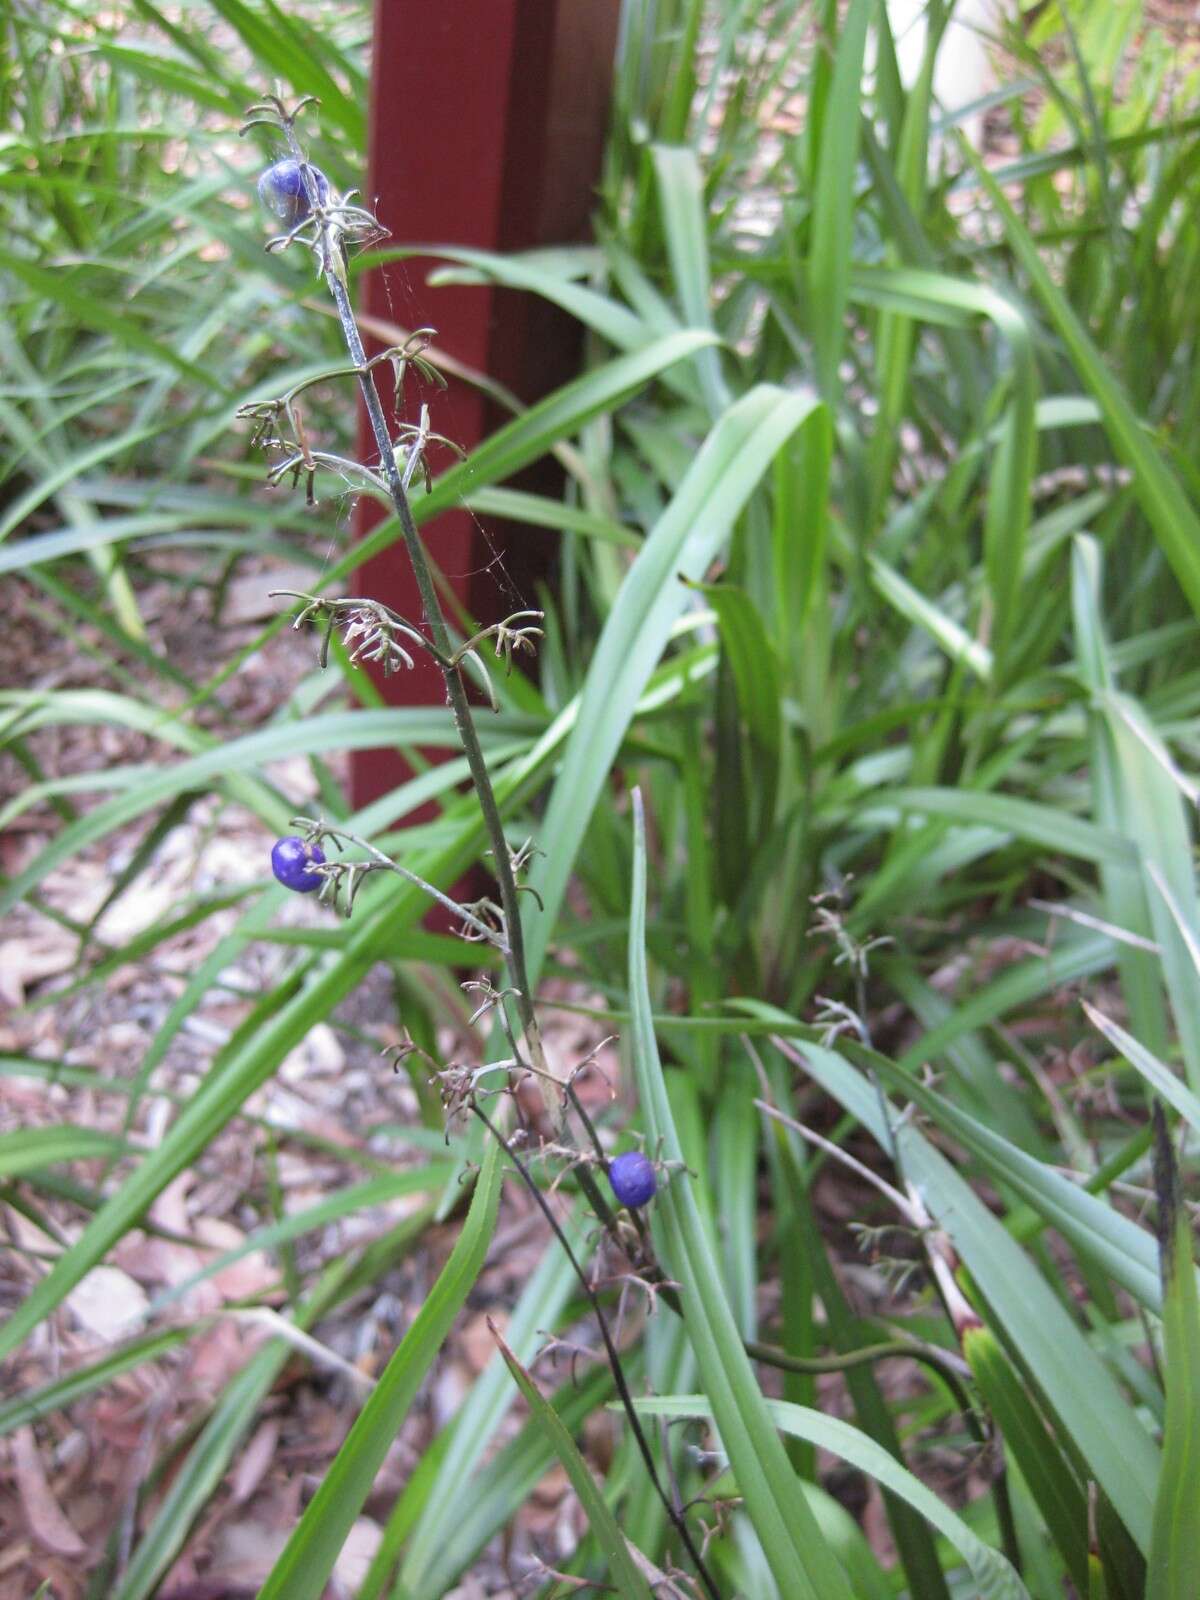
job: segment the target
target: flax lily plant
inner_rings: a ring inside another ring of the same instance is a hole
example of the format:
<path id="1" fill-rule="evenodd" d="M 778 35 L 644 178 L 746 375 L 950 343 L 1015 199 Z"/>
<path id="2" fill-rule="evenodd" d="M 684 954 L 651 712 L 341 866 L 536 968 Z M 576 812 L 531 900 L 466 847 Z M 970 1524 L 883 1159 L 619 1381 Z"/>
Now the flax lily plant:
<path id="1" fill-rule="evenodd" d="M 10 445 L 0 560 L 62 634 L 81 633 L 110 675 L 103 688 L 13 688 L 0 695 L 6 746 L 29 778 L 2 818 L 51 807 L 56 821 L 0 895 L 55 916 L 54 872 L 141 824 L 109 902 L 134 894 L 171 829 L 204 805 L 319 843 L 326 921 L 307 944 L 280 920 L 288 891 L 266 880 L 200 889 L 124 945 L 81 923 L 70 995 L 217 917 L 224 931 L 127 1075 L 14 1054 L 5 1076 L 76 1083 L 125 1106 L 123 1139 L 68 1127 L 0 1137 L 5 1203 L 73 1214 L 0 1330 L 10 1362 L 232 1124 L 292 1050 L 382 963 L 393 978 L 406 1030 L 389 1054 L 423 1121 L 422 1160 L 369 1174 L 295 1215 L 264 1199 L 245 1245 L 281 1252 L 271 1336 L 147 1483 L 88 1577 L 94 1596 L 151 1597 L 207 1518 L 292 1352 L 322 1360 L 323 1333 L 453 1218 L 453 1246 L 304 1508 L 261 1593 L 317 1600 L 365 1507 L 380 1530 L 357 1600 L 433 1600 L 486 1573 L 506 1529 L 517 1592 L 883 1600 L 1193 1600 L 1200 1589 L 1199 1339 L 1192 1217 L 1200 1098 L 1200 926 L 1193 859 L 1200 690 L 1197 61 L 1136 8 L 1046 7 L 998 35 L 1001 79 L 982 104 L 947 110 L 933 94 L 954 8 L 931 3 L 915 79 L 883 6 L 626 0 L 595 237 L 588 246 L 510 257 L 452 248 L 417 297 L 435 323 L 439 282 L 490 282 L 546 297 L 587 329 L 586 370 L 459 460 L 437 400 L 438 341 L 427 329 L 373 324 L 386 350 L 368 359 L 353 313 L 356 274 L 409 253 L 350 192 L 361 167 L 366 82 L 355 22 L 227 0 L 176 17 L 139 5 L 153 47 L 59 0 L 50 7 L 86 48 L 2 86 L 21 160 L 7 173 L 1 427 Z M 385 1506 L 370 1499 L 483 1272 L 506 1194 L 524 1194 L 546 1223 L 544 1256 L 495 1332 L 495 1355 Z M 559 532 L 556 582 L 497 621 L 445 615 L 437 597 L 434 517 L 464 502 L 480 515 Z M 278 581 L 278 614 L 207 682 L 190 678 L 147 621 L 144 589 L 183 550 L 216 618 L 246 557 L 310 571 Z M 170 1048 L 238 953 L 254 947 L 284 964 L 152 1146 L 140 1136 Z M 199 1331 L 165 1300 L 134 1339 L 0 1404 L 0 1429 L 35 1426 L 145 1363 L 169 1370 Z M 239 662 L 294 622 L 313 635 L 312 671 L 275 721 L 210 727 Z M 269 253 L 244 204 L 258 176 L 230 157 L 228 133 L 262 81 L 287 85 L 288 99 L 258 99 L 247 142 L 301 175 Z M 156 758 L 80 779 L 42 769 L 44 730 L 93 723 L 136 730 Z M 327 758 L 384 743 L 454 755 L 355 815 Z M 412 1193 L 422 1208 L 353 1250 L 297 1272 L 291 1242 Z M 347 584 L 366 554 L 392 546 L 415 566 L 423 612 L 403 618 Z M 364 663 L 403 673 L 419 651 L 442 673 L 446 706 L 388 710 L 365 687 Z M 571 1548 L 530 1541 L 522 1507 L 556 1463 L 576 1500 Z M 377 496 L 389 515 L 363 548 L 314 543 L 313 522 L 351 493 Z M 558 1060 L 547 1019 L 583 1011 L 594 1040 L 618 1035 L 623 1073 L 601 1094 L 598 1056 Z M 658 1188 L 647 1208 L 623 1212 L 604 1176 L 617 1147 L 644 1151 Z M 34 60 L 46 22 L 21 8 L 4 24 L 10 60 Z M 510 487 L 519 469 L 552 453 L 564 472 L 561 499 Z M 370 462 L 341 452 L 355 390 L 374 429 Z M 299 804 L 271 763 L 306 760 L 322 805 Z M 464 906 L 451 889 L 473 862 L 491 870 L 496 892 Z M 391 424 L 373 384 L 386 361 L 411 409 Z M 62 1183 L 64 1164 L 101 1160 L 103 1189 Z M 420 929 L 431 896 L 468 942 Z M 446 1019 L 477 1048 L 452 1061 L 437 1046 Z M 164 174 L 155 128 L 185 154 Z M 428 799 L 436 821 L 398 825 Z"/>

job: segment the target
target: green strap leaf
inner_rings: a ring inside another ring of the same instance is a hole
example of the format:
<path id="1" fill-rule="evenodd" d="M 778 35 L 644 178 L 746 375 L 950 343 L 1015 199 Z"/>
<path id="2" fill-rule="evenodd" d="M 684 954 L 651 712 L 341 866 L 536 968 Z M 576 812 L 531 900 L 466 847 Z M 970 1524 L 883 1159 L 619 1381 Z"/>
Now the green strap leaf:
<path id="1" fill-rule="evenodd" d="M 140 1365 L 172 1351 L 192 1336 L 193 1325 L 185 1324 L 117 1346 L 97 1361 L 33 1390 L 17 1396 L 0 1405 L 0 1437 L 25 1424 L 42 1420 L 55 1410 L 62 1409 Z"/>
<path id="2" fill-rule="evenodd" d="M 103 1158 L 113 1160 L 130 1153 L 130 1147 L 121 1139 L 98 1130 L 63 1125 L 20 1130 L 0 1136 L 0 1178 L 9 1178 L 68 1161 Z"/>
<path id="3" fill-rule="evenodd" d="M 818 375 L 824 398 L 834 407 L 840 392 L 839 367 L 845 334 L 844 325 L 853 237 L 856 174 L 861 114 L 861 84 L 868 26 L 874 0 L 851 0 L 835 54 L 832 81 L 821 122 L 811 228 L 813 241 L 808 264 L 808 283 Z"/>
<path id="4" fill-rule="evenodd" d="M 1029 1600 L 1028 1590 L 1006 1558 L 983 1543 L 942 1500 L 870 1437 L 848 1423 L 809 1408 L 779 1400 L 762 1401 L 772 1423 L 790 1436 L 801 1438 L 849 1462 L 908 1502 L 957 1548 L 967 1564 L 982 1600 Z M 636 1401 L 637 1410 L 654 1416 L 716 1417 L 715 1408 L 704 1395 L 658 1397 Z"/>
<path id="5" fill-rule="evenodd" d="M 260 1600 L 319 1600 L 350 1528 L 362 1509 L 378 1472 L 418 1390 L 480 1272 L 493 1234 L 501 1184 L 501 1151 L 498 1142 L 489 1140 L 467 1219 L 444 1269 L 370 1396 L 260 1592 Z"/>
<path id="6" fill-rule="evenodd" d="M 1163 1063 L 1122 1027 L 1109 1019 L 1085 1000 L 1080 1002 L 1088 1018 L 1107 1040 L 1196 1131 L 1200 1132 L 1200 1099 Z"/>
<path id="7" fill-rule="evenodd" d="M 649 1586 L 634 1562 L 624 1537 L 563 1420 L 542 1395 L 529 1374 L 488 1320 L 499 1345 L 502 1356 L 527 1403 L 535 1420 L 545 1433 L 568 1476 L 591 1527 L 607 1559 L 609 1574 L 625 1600 L 652 1600 Z"/>
<path id="8" fill-rule="evenodd" d="M 1191 1225 L 1182 1198 L 1180 1176 L 1161 1107 L 1156 1102 L 1154 1171 L 1159 1211 L 1159 1235 L 1163 1290 L 1163 1331 L 1166 1404 L 1162 1467 L 1155 1504 L 1147 1573 L 1147 1600 L 1193 1600 L 1200 1591 L 1200 1301 L 1193 1262 Z"/>
<path id="9" fill-rule="evenodd" d="M 499 1353 L 472 1387 L 449 1428 L 450 1437 L 432 1480 L 425 1484 L 401 1566 L 400 1583 L 405 1593 L 414 1596 L 430 1587 L 430 1575 L 446 1555 L 448 1546 L 458 1544 L 462 1523 L 463 1484 L 478 1481 L 478 1467 L 513 1403 L 513 1390 Z M 532 1358 L 541 1342 L 542 1330 L 554 1327 L 571 1293 L 579 1288 L 571 1262 L 553 1239 L 538 1266 L 526 1282 L 504 1328 L 510 1351 L 519 1360 Z M 582 1263 L 588 1256 L 587 1230 L 592 1224 L 591 1212 L 580 1206 L 564 1220 L 564 1231 Z M 414 1486 L 412 1479 L 400 1499 L 407 1502 Z"/>
<path id="10" fill-rule="evenodd" d="M 1088 1516 L 1085 1492 L 1066 1457 L 1035 1406 L 1026 1387 L 989 1327 L 970 1328 L 963 1334 L 963 1352 L 984 1401 L 1017 1464 L 1080 1593 L 1087 1591 Z"/>
<path id="11" fill-rule="evenodd" d="M 822 1537 L 781 1441 L 739 1336 L 691 1183 L 684 1171 L 667 1184 L 656 1204 L 654 1221 L 660 1257 L 669 1276 L 680 1282 L 684 1322 L 697 1359 L 701 1379 L 748 1514 L 780 1591 L 792 1600 L 853 1600 L 844 1574 Z M 629 974 L 634 1065 L 650 1148 L 660 1148 L 668 1161 L 682 1161 L 682 1150 L 667 1093 L 653 1027 L 645 957 L 646 901 L 646 848 L 641 792 L 634 790 L 634 868 L 630 917 Z"/>
<path id="12" fill-rule="evenodd" d="M 975 172 L 1003 222 L 1010 244 L 1021 262 L 1044 309 L 1065 344 L 1080 375 L 1102 410 L 1105 427 L 1120 459 L 1133 472 L 1133 490 L 1193 610 L 1200 614 L 1200 520 L 1172 471 L 1154 447 L 1119 384 L 1108 371 L 1099 351 L 1043 262 L 1036 243 L 1004 195 L 999 182 L 967 151 Z"/>
<path id="13" fill-rule="evenodd" d="M 627 573 L 593 655 L 574 727 L 541 831 L 542 855 L 529 878 L 546 910 L 527 932 L 527 958 L 533 975 L 538 971 L 583 835 L 640 698 L 689 599 L 680 575 L 699 582 L 775 455 L 796 430 L 824 414 L 814 397 L 786 392 L 772 385 L 758 385 L 723 413 Z"/>
<path id="14" fill-rule="evenodd" d="M 950 1164 L 911 1125 L 898 1119 L 886 1126 L 877 1088 L 834 1052 L 807 1042 L 799 1046 L 810 1073 L 889 1150 L 895 1144 L 909 1182 L 916 1185 L 931 1216 L 948 1234 L 1011 1347 L 1016 1350 L 1140 1550 L 1149 1546 L 1154 1484 L 1159 1480 L 1159 1454 L 1155 1443 L 1067 1309 L 1017 1243 Z"/>

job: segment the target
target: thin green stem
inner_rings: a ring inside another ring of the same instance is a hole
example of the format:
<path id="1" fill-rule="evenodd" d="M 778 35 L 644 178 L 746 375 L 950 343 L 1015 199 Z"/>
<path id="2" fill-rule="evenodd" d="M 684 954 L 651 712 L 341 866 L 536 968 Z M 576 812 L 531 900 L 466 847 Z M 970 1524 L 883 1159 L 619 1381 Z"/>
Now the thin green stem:
<path id="1" fill-rule="evenodd" d="M 961 1378 L 952 1365 L 955 1358 L 949 1353 L 906 1340 L 895 1340 L 824 1357 L 796 1357 L 778 1348 L 753 1341 L 745 1341 L 746 1352 L 752 1359 L 780 1370 L 806 1375 L 837 1374 L 884 1359 L 911 1359 L 925 1365 L 950 1388 L 961 1412 L 967 1416 L 972 1415 L 971 1401 Z"/>

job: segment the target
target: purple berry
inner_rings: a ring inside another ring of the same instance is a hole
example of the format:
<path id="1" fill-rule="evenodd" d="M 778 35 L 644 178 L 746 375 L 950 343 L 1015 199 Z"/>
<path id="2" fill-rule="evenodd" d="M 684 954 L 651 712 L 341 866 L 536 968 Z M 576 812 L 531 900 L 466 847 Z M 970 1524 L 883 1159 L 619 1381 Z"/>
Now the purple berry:
<path id="1" fill-rule="evenodd" d="M 657 1179 L 653 1165 L 645 1155 L 638 1150 L 620 1154 L 608 1164 L 608 1176 L 615 1197 L 623 1205 L 631 1209 L 639 1208 L 653 1198 L 657 1189 Z"/>
<path id="2" fill-rule="evenodd" d="M 293 227 L 305 220 L 311 213 L 311 195 L 322 205 L 327 202 L 330 192 L 330 184 L 320 170 L 308 163 L 302 164 L 291 158 L 285 158 L 264 171 L 257 183 L 258 193 L 263 203 L 289 227 Z"/>
<path id="3" fill-rule="evenodd" d="M 308 843 L 296 835 L 280 838 L 271 851 L 271 865 L 275 878 L 285 887 L 299 893 L 309 893 L 319 889 L 325 879 L 321 874 L 308 870 L 309 864 L 320 865 L 325 862 L 325 855 L 319 847 Z"/>

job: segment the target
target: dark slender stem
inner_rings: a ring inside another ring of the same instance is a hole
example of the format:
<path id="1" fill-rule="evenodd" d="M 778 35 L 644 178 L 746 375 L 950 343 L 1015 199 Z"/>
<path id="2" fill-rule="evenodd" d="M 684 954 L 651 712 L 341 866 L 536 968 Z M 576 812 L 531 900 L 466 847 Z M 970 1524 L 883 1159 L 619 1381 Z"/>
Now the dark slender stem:
<path id="1" fill-rule="evenodd" d="M 463 681 L 456 666 L 444 665 L 442 671 L 448 698 L 489 837 L 504 918 L 507 944 L 506 956 L 526 1044 L 542 1079 L 554 1077 L 548 1070 L 533 1002 L 526 961 L 520 901 L 503 825 Z M 425 620 L 437 650 L 448 662 L 453 650 L 445 618 L 394 453 L 374 376 L 367 360 L 339 262 L 332 262 L 326 274 L 350 355 L 355 368 L 388 488 L 399 520 L 406 550 L 415 574 Z M 616 1233 L 615 1215 L 591 1173 L 581 1168 L 578 1179 L 598 1217 L 610 1232 Z"/>
<path id="2" fill-rule="evenodd" d="M 471 1109 L 498 1142 L 514 1165 L 553 1231 L 581 1285 L 597 1321 L 619 1396 L 655 1490 L 680 1537 L 711 1600 L 720 1600 L 720 1593 L 700 1554 L 685 1521 L 662 1484 L 626 1380 L 620 1356 L 612 1337 L 599 1299 L 541 1189 L 520 1157 L 476 1101 L 471 1100 Z"/>
<path id="3" fill-rule="evenodd" d="M 457 666 L 445 665 L 442 672 L 459 739 L 465 753 L 490 842 L 505 921 L 507 959 L 526 1042 L 540 1076 L 546 1074 L 546 1064 L 528 978 L 520 906 L 507 840 L 465 689 Z M 448 661 L 453 652 L 450 636 L 395 455 L 372 369 L 368 364 L 340 264 L 328 252 L 326 259 L 326 276 L 360 386 L 382 468 L 400 524 L 404 544 L 416 578 L 425 623 L 429 627 L 435 647 Z M 662 1487 L 599 1301 L 541 1191 L 515 1152 L 476 1102 L 471 1108 L 497 1139 L 518 1169 L 566 1253 L 595 1313 L 619 1394 L 654 1486 L 712 1600 L 720 1600 L 719 1592 L 686 1525 Z M 616 1218 L 590 1172 L 581 1167 L 578 1179 L 604 1226 L 616 1235 Z M 578 1110 L 582 1109 L 570 1086 L 562 1086 Z M 595 1135 L 584 1113 L 585 1126 Z"/>
<path id="4" fill-rule="evenodd" d="M 322 264 L 364 402 L 385 481 L 399 521 L 404 544 L 418 586 L 424 620 L 438 656 L 449 702 L 488 834 L 505 922 L 507 964 L 526 1041 L 540 1078 L 549 1078 L 528 977 L 519 896 L 501 816 L 459 668 L 451 663 L 454 648 L 428 560 L 414 520 L 404 478 L 398 466 L 384 410 L 352 308 L 340 251 L 332 241 L 322 244 Z M 719 1592 L 681 1514 L 661 1483 L 598 1298 L 544 1196 L 520 1158 L 476 1102 L 470 1108 L 498 1140 L 524 1180 L 564 1250 L 596 1316 L 618 1392 L 655 1490 L 685 1546 L 711 1600 L 720 1600 Z M 801 1361 L 771 1347 L 747 1344 L 748 1352 L 757 1359 L 785 1370 L 832 1371 L 865 1360 L 903 1354 L 931 1364 L 965 1401 L 960 1385 L 946 1367 L 921 1351 L 900 1345 L 852 1353 L 850 1357 Z M 615 1240 L 619 1238 L 615 1215 L 589 1169 L 581 1165 L 577 1178 L 600 1221 Z M 574 1108 L 600 1160 L 607 1164 L 597 1133 L 570 1082 L 560 1084 L 561 1091 Z M 677 1313 L 682 1309 L 673 1290 L 663 1288 L 663 1297 Z M 297 159 L 304 159 L 290 127 L 285 128 Z M 649 1242 L 641 1217 L 634 1218 L 644 1245 Z M 650 1281 L 662 1276 L 655 1266 Z"/>
<path id="5" fill-rule="evenodd" d="M 540 1038 L 527 975 L 520 905 L 505 832 L 459 668 L 447 665 L 442 668 L 447 696 L 478 798 L 489 839 L 506 927 L 509 963 L 521 1020 L 538 1065 L 543 1065 Z M 399 520 L 405 546 L 417 583 L 424 619 L 439 653 L 448 660 L 454 652 L 448 628 L 396 459 L 373 371 L 369 368 L 344 277 L 334 264 L 326 273 L 347 347 L 355 368 L 387 486 Z"/>
<path id="6" fill-rule="evenodd" d="M 372 365 L 368 361 L 350 300 L 341 252 L 332 238 L 323 238 L 319 258 L 336 308 L 346 346 L 357 377 L 388 490 L 397 513 L 406 550 L 417 582 L 424 618 L 436 648 L 447 663 L 453 652 L 451 639 L 397 461 Z M 456 666 L 442 665 L 447 694 L 489 836 L 506 924 L 510 968 L 517 991 L 522 1023 L 531 1039 L 538 1064 L 542 1065 L 540 1039 L 528 983 L 518 894 L 504 831 L 464 685 Z M 289 119 L 283 125 L 292 153 L 302 163 L 305 159 Z"/>

